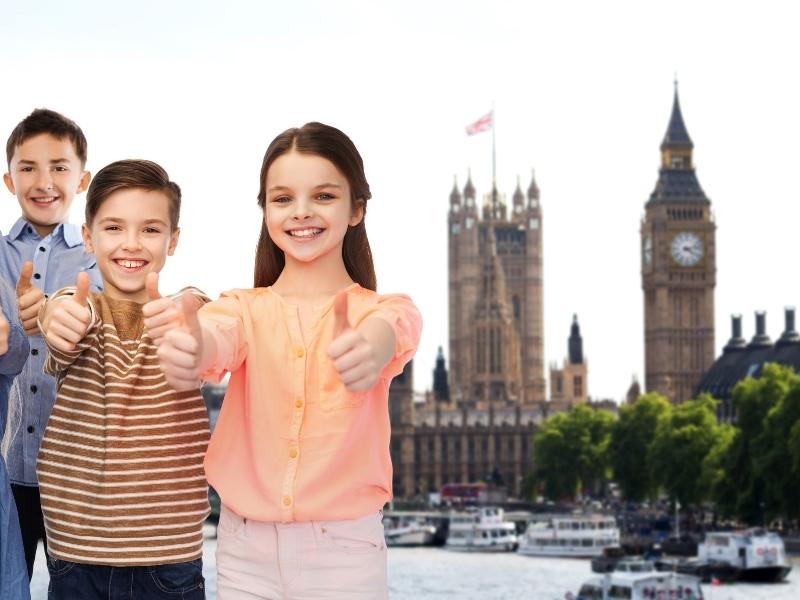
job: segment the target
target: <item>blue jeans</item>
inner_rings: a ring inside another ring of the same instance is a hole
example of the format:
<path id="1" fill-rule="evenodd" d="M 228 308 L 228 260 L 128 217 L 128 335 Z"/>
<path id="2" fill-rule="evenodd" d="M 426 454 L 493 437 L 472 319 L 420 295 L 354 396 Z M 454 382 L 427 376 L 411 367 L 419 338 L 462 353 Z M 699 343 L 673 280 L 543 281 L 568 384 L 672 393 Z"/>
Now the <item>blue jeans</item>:
<path id="1" fill-rule="evenodd" d="M 205 600 L 205 584 L 202 572 L 202 559 L 182 563 L 135 567 L 116 567 L 68 562 L 48 556 L 47 563 L 50 579 L 47 600 Z"/>

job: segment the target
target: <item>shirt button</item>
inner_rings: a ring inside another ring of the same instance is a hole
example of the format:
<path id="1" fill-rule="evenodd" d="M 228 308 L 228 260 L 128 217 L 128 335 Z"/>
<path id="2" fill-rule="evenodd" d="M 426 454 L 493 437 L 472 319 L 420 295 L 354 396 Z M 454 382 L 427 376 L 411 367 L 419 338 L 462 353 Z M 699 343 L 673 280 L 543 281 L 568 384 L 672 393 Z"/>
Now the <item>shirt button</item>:
<path id="1" fill-rule="evenodd" d="M 37 387 L 36 385 L 31 385 L 30 387 L 30 391 L 34 393 L 36 393 L 38 388 Z"/>
<path id="2" fill-rule="evenodd" d="M 293 448 L 289 450 L 289 457 L 292 459 L 296 458 L 298 456 L 298 452 L 297 449 Z"/>
<path id="3" fill-rule="evenodd" d="M 42 246 L 40 246 L 39 249 L 42 252 L 46 252 L 46 248 Z"/>
<path id="4" fill-rule="evenodd" d="M 303 400 L 300 398 L 296 398 L 295 402 L 295 406 L 300 409 L 303 405 Z"/>
<path id="5" fill-rule="evenodd" d="M 34 428 L 31 424 L 31 426 L 28 426 L 27 429 L 28 433 L 32 433 L 34 432 Z"/>
<path id="6" fill-rule="evenodd" d="M 305 352 L 303 348 L 297 348 L 295 352 L 296 352 L 296 356 L 299 358 L 301 358 L 304 356 Z"/>
<path id="7" fill-rule="evenodd" d="M 38 355 L 38 349 L 34 348 L 32 349 L 31 350 L 31 355 L 36 356 Z"/>
<path id="8" fill-rule="evenodd" d="M 41 275 L 39 273 L 35 273 L 34 275 L 34 279 L 38 279 L 37 280 L 41 278 Z"/>
<path id="9" fill-rule="evenodd" d="M 282 501 L 283 505 L 287 507 L 291 505 L 292 501 L 292 498 L 288 496 L 284 496 Z"/>

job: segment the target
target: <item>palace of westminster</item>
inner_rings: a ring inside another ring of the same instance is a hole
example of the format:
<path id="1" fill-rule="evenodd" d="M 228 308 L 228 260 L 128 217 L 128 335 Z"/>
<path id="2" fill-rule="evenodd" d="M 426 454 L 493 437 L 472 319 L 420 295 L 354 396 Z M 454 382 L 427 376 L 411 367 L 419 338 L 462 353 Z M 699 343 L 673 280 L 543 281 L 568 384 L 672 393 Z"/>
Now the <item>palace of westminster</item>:
<path id="1" fill-rule="evenodd" d="M 449 369 L 440 348 L 433 376 L 433 387 L 422 403 L 414 400 L 412 363 L 392 382 L 389 399 L 392 427 L 391 451 L 394 470 L 394 495 L 400 499 L 439 490 L 443 484 L 501 480 L 511 495 L 519 498 L 523 479 L 532 468 L 533 436 L 540 422 L 549 414 L 589 401 L 587 371 L 577 317 L 573 318 L 565 363 L 549 367 L 549 395 L 545 385 L 542 250 L 543 217 L 538 186 L 533 178 L 525 192 L 518 184 L 509 204 L 494 188 L 479 202 L 470 177 L 462 191 L 455 184 L 450 196 L 448 223 Z M 661 164 L 655 188 L 646 203 L 641 228 L 641 273 L 644 298 L 645 388 L 679 402 L 692 397 L 700 380 L 714 362 L 715 227 L 709 202 L 698 181 L 692 161 L 693 144 L 683 121 L 676 87 L 671 117 L 661 147 Z M 600 408 L 614 408 L 615 402 L 591 403 Z M 629 400 L 639 395 L 636 382 L 628 393 Z"/>

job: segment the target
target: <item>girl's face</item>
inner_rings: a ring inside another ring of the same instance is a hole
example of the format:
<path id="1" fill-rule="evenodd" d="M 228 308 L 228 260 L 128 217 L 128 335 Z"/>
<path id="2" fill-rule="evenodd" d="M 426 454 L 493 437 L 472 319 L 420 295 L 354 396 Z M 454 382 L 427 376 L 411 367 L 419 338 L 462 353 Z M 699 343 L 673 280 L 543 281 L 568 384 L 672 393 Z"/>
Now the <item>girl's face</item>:
<path id="1" fill-rule="evenodd" d="M 276 158 L 269 168 L 266 177 L 265 221 L 270 237 L 285 254 L 287 266 L 293 261 L 304 263 L 311 263 L 324 258 L 337 258 L 341 261 L 343 240 L 349 226 L 356 226 L 363 217 L 363 208 L 353 206 L 349 184 L 346 178 L 331 161 L 317 155 L 299 153 L 293 150 Z"/>

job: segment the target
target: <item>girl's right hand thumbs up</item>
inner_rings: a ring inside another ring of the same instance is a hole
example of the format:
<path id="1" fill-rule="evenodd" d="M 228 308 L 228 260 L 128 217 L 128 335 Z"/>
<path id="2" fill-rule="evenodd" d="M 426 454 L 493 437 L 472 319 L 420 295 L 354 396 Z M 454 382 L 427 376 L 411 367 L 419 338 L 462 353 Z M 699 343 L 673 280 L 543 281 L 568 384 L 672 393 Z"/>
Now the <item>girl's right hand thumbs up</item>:
<path id="1" fill-rule="evenodd" d="M 59 296 L 47 305 L 42 323 L 43 332 L 48 343 L 52 348 L 65 352 L 73 351 L 76 346 L 85 336 L 91 323 L 91 313 L 88 306 L 88 298 L 90 281 L 87 272 L 80 272 L 77 277 L 75 294 L 68 296 Z"/>
<path id="2" fill-rule="evenodd" d="M 169 384 L 178 391 L 197 389 L 199 385 L 200 369 L 199 367 L 203 349 L 203 340 L 202 329 L 197 315 L 198 305 L 190 292 L 184 292 L 181 297 L 181 309 L 182 325 L 166 331 L 157 352 L 162 370 Z"/>

